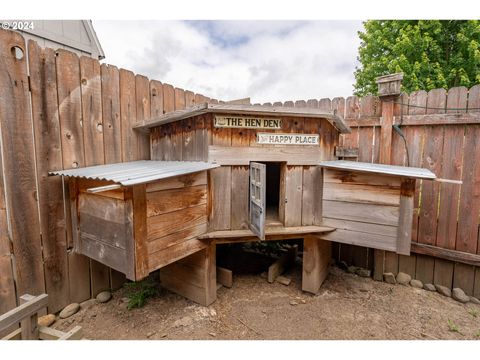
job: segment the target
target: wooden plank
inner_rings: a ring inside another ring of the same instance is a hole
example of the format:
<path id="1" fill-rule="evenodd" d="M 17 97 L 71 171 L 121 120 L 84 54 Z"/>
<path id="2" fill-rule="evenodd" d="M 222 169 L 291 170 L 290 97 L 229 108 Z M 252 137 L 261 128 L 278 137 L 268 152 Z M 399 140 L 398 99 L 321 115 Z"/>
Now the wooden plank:
<path id="1" fill-rule="evenodd" d="M 315 166 L 310 167 L 303 167 L 303 178 L 302 207 L 302 225 L 318 225 L 322 224 L 322 209 L 323 187 L 323 173 L 321 167 Z"/>
<path id="2" fill-rule="evenodd" d="M 207 185 L 199 185 L 188 187 L 147 193 L 147 217 L 155 217 L 162 214 L 173 212 L 183 209 L 200 205 L 207 203 Z"/>
<path id="3" fill-rule="evenodd" d="M 150 92 L 150 84 L 148 78 L 144 76 L 140 75 L 135 75 L 135 86 L 136 108 L 136 122 L 142 121 L 146 119 L 150 119 L 151 115 L 151 106 L 150 101 L 151 97 Z M 138 143 L 138 148 L 137 150 L 138 154 L 137 159 L 150 159 L 150 141 L 148 133 L 136 132 L 137 139 Z"/>
<path id="4" fill-rule="evenodd" d="M 285 206 L 285 217 L 283 221 L 286 227 L 302 225 L 302 195 L 303 185 L 303 166 L 293 166 L 285 165 L 285 200 L 284 198 Z"/>
<path id="5" fill-rule="evenodd" d="M 164 114 L 175 111 L 175 91 L 173 85 L 163 83 L 163 108 L 164 110 L 163 112 Z"/>
<path id="6" fill-rule="evenodd" d="M 70 330 L 66 332 L 62 332 L 62 331 L 47 327 L 39 327 L 39 336 L 40 340 L 79 340 L 83 338 L 83 332 L 81 326 L 76 326 Z"/>
<path id="7" fill-rule="evenodd" d="M 24 302 L 17 307 L 1 315 L 0 316 L 0 331 L 20 322 L 22 320 L 34 313 L 38 312 L 42 309 L 46 307 L 48 303 L 48 294 L 40 294 L 25 302 Z"/>
<path id="8" fill-rule="evenodd" d="M 98 238 L 82 232 L 81 237 L 81 242 L 79 252 L 85 255 L 77 255 L 77 260 L 83 258 L 88 260 L 86 256 L 116 270 L 126 274 L 127 278 L 131 280 L 135 280 L 135 277 L 129 271 L 129 265 L 127 261 L 127 250 L 119 248 L 102 241 Z M 72 296 L 72 300 L 76 302 L 81 302 L 90 298 L 90 288 L 86 299 L 84 294 L 73 294 L 78 296 L 75 298 L 83 300 L 76 300 Z M 84 270 L 88 274 L 90 270 L 88 261 L 83 264 Z M 86 284 L 90 286 L 90 281 Z"/>
<path id="9" fill-rule="evenodd" d="M 120 224 L 126 224 L 125 213 L 125 201 L 115 199 L 102 197 L 97 195 L 82 193 L 78 195 L 78 211 L 104 220 Z"/>
<path id="10" fill-rule="evenodd" d="M 151 117 L 155 117 L 163 115 L 164 111 L 163 98 L 163 87 L 161 81 L 151 80 L 150 83 L 150 107 L 151 105 L 150 111 Z"/>
<path id="11" fill-rule="evenodd" d="M 151 254 L 149 259 L 149 263 L 151 267 L 151 271 L 153 271 L 175 262 L 190 255 L 199 251 L 206 248 L 208 244 L 205 241 L 199 240 L 196 238 L 191 238 L 173 245 L 169 247 L 156 252 Z"/>
<path id="12" fill-rule="evenodd" d="M 347 203 L 343 202 L 324 200 L 323 203 L 323 216 L 325 217 L 348 220 L 358 221 L 377 224 L 396 226 L 398 225 L 399 212 L 399 208 L 394 206 L 379 205 L 373 204 Z"/>
<path id="13" fill-rule="evenodd" d="M 132 128 L 136 121 L 136 109 L 135 76 L 132 72 L 121 68 L 119 74 L 120 96 L 120 112 L 121 126 L 122 162 L 138 160 L 138 135 Z"/>
<path id="14" fill-rule="evenodd" d="M 147 237 L 149 241 L 174 233 L 180 229 L 197 225 L 203 224 L 207 222 L 207 208 L 206 204 L 190 207 L 156 216 L 147 218 L 148 233 Z"/>
<path id="15" fill-rule="evenodd" d="M 224 165 L 247 165 L 252 161 L 286 162 L 289 165 L 317 165 L 322 159 L 323 150 L 319 147 L 309 146 L 297 146 L 253 147 L 221 146 L 212 145 L 208 147 L 208 161 Z"/>
<path id="16" fill-rule="evenodd" d="M 185 90 L 185 108 L 189 108 L 195 105 L 195 95 L 192 91 L 188 90 Z"/>
<path id="17" fill-rule="evenodd" d="M 101 83 L 100 66 L 99 61 L 90 57 L 82 56 L 80 59 L 81 95 L 82 113 L 82 124 L 84 145 L 85 157 L 85 161 L 84 165 L 88 166 L 104 164 L 103 122 L 102 113 L 102 104 Z"/>
<path id="18" fill-rule="evenodd" d="M 217 266 L 216 271 L 216 281 L 220 284 L 226 287 L 231 288 L 233 285 L 233 273 L 231 270 Z"/>
<path id="19" fill-rule="evenodd" d="M 335 228 L 326 226 L 295 226 L 293 227 L 266 227 L 265 232 L 266 236 L 270 236 L 277 235 L 281 236 L 292 235 L 298 235 L 314 233 L 319 233 L 330 232 L 335 230 Z M 244 230 L 233 230 L 215 231 L 206 233 L 197 237 L 200 239 L 223 239 L 232 238 L 251 237 L 255 237 L 255 234 L 251 230 L 248 229 Z"/>
<path id="20" fill-rule="evenodd" d="M 347 184 L 351 184 L 366 185 L 382 187 L 389 188 L 395 188 L 400 189 L 401 182 L 402 180 L 400 178 L 392 176 L 380 176 L 377 174 L 373 174 L 341 170 L 331 169 L 324 170 L 324 183 Z"/>
<path id="21" fill-rule="evenodd" d="M 91 298 L 90 277 L 90 271 L 89 260 L 86 256 L 71 252 L 68 252 L 69 278 L 69 294 L 70 302 L 81 302 Z M 86 253 L 84 249 L 84 239 L 81 239 L 80 248 L 81 252 L 86 254 L 90 257 L 94 258 L 94 253 Z M 94 252 L 98 254 L 98 250 Z"/>
<path id="22" fill-rule="evenodd" d="M 50 312 L 57 312 L 68 304 L 68 269 L 66 247 L 67 243 L 66 239 L 63 191 L 62 179 L 58 177 L 48 177 L 48 171 L 63 169 L 58 111 L 55 60 L 55 52 L 51 49 L 41 50 L 35 41 L 29 41 L 29 54 L 30 84 L 32 111 L 33 127 L 35 139 L 36 165 L 38 184 L 38 198 L 40 214 L 40 228 L 42 240 L 46 292 L 51 295 L 48 308 Z"/>
<path id="23" fill-rule="evenodd" d="M 452 250 L 430 245 L 412 242 L 412 251 L 418 254 L 422 254 L 427 255 L 449 261 L 462 263 L 467 265 L 478 266 L 480 265 L 480 255 L 476 254 L 473 254 L 456 250 Z"/>
<path id="24" fill-rule="evenodd" d="M 82 339 L 83 335 L 83 331 L 81 326 L 75 326 L 75 327 L 68 331 L 58 338 L 58 340 L 78 340 Z"/>
<path id="25" fill-rule="evenodd" d="M 401 200 L 400 192 L 398 188 L 393 188 L 374 185 L 367 185 L 351 183 L 324 183 L 324 200 L 332 200 L 351 203 L 362 203 L 398 206 Z"/>
<path id="26" fill-rule="evenodd" d="M 181 110 L 185 109 L 185 92 L 183 89 L 179 88 L 175 88 L 174 90 L 174 94 L 175 110 Z"/>
<path id="27" fill-rule="evenodd" d="M 85 155 L 83 141 L 82 116 L 80 82 L 80 68 L 78 56 L 73 53 L 62 50 L 58 50 L 56 58 L 57 81 L 59 112 L 59 117 L 61 129 L 61 145 L 64 169 L 76 168 L 85 166 Z"/>
<path id="28" fill-rule="evenodd" d="M 232 174 L 231 177 L 232 182 L 231 189 L 231 230 L 242 229 L 248 229 L 248 221 L 249 215 L 248 211 L 249 203 L 248 201 L 249 197 L 249 166 L 232 166 L 231 169 Z"/>
<path id="29" fill-rule="evenodd" d="M 209 230 L 227 230 L 231 228 L 231 213 L 230 209 L 231 203 L 231 168 L 228 166 L 223 166 L 209 171 L 209 212 Z"/>
<path id="30" fill-rule="evenodd" d="M 288 267 L 295 263 L 297 257 L 298 251 L 298 246 L 294 245 L 289 248 L 286 253 L 282 254 L 273 264 L 269 266 L 267 273 L 267 281 L 272 284 L 278 276 L 283 274 Z"/>
<path id="31" fill-rule="evenodd" d="M 207 185 L 207 174 L 206 170 L 201 172 L 195 173 L 178 176 L 171 178 L 164 179 L 154 182 L 146 184 L 147 197 L 149 196 L 148 193 L 153 192 L 164 190 L 176 189 L 188 187 L 193 187 L 199 185 Z"/>
<path id="32" fill-rule="evenodd" d="M 102 104 L 103 131 L 105 160 L 105 164 L 114 163 L 122 162 L 121 120 L 120 115 L 120 105 L 119 72 L 117 67 L 111 65 L 101 64 Z"/>
<path id="33" fill-rule="evenodd" d="M 331 244 L 330 242 L 307 236 L 304 239 L 303 265 L 302 276 L 302 290 L 305 291 L 316 294 L 327 276 L 329 271 L 329 265 L 331 258 Z"/>
<path id="34" fill-rule="evenodd" d="M 12 309 L 16 306 L 16 299 L 15 292 L 14 277 L 12 265 L 11 261 L 11 257 L 8 253 L 8 255 L 0 255 L 0 272 L 3 276 L 0 276 L 0 313 L 2 314 Z"/>
<path id="35" fill-rule="evenodd" d="M 397 253 L 404 255 L 410 255 L 411 232 L 412 228 L 413 205 L 415 186 L 415 180 L 411 179 L 407 179 L 403 181 L 402 180 L 400 200 L 399 219 L 397 234 Z"/>
<path id="36" fill-rule="evenodd" d="M 15 256 L 16 278 L 16 288 L 19 294 L 28 292 L 32 294 L 39 294 L 45 291 L 40 232 L 40 226 L 36 198 L 36 182 L 35 175 L 33 126 L 30 111 L 30 99 L 28 83 L 26 56 L 20 59 L 15 58 L 12 48 L 17 47 L 26 55 L 26 49 L 24 39 L 19 33 L 7 31 L 0 31 L 0 108 L 3 174 L 9 177 L 4 179 L 5 193 L 5 202 L 8 213 L 10 235 Z"/>
<path id="37" fill-rule="evenodd" d="M 89 214 L 80 212 L 79 215 L 80 234 L 87 234 L 96 238 L 112 246 L 117 247 L 122 249 L 126 249 L 128 242 L 127 236 L 128 234 L 127 228 L 132 224 L 121 224 L 96 217 Z M 106 271 L 104 268 L 102 272 Z"/>
<path id="38" fill-rule="evenodd" d="M 462 113 L 457 112 L 453 113 L 439 114 L 409 115 L 404 115 L 402 120 L 402 118 L 398 116 L 394 116 L 394 123 L 398 125 L 400 123 L 405 126 L 413 126 L 436 125 L 478 125 L 480 122 L 480 113 L 476 112 L 468 113 Z M 449 104 L 447 107 L 451 107 Z"/>
<path id="39" fill-rule="evenodd" d="M 183 131 L 182 136 L 182 160 L 187 161 L 192 161 L 197 159 L 196 150 L 197 152 L 196 140 L 197 140 L 195 127 L 196 127 L 196 118 L 188 118 L 190 119 L 185 119 L 181 121 Z"/>
<path id="40" fill-rule="evenodd" d="M 374 234 L 355 231 L 340 229 L 336 229 L 336 230 L 322 235 L 318 235 L 318 237 L 324 240 L 335 241 L 343 244 L 347 244 L 360 246 L 364 246 L 382 250 L 396 251 L 397 247 L 396 241 L 396 237 L 390 237 L 383 235 Z"/>
<path id="41" fill-rule="evenodd" d="M 160 271 L 160 279 L 162 286 L 204 306 L 208 306 L 216 300 L 216 249 L 215 245 L 211 245 L 195 254 L 183 259 L 180 263 L 171 265 L 164 270 Z M 192 285 L 188 280 L 192 281 L 191 275 L 191 271 L 185 272 L 175 271 L 183 266 L 190 268 L 194 265 L 202 276 L 200 282 L 196 282 Z"/>
<path id="42" fill-rule="evenodd" d="M 376 224 L 356 221 L 337 219 L 324 217 L 322 224 L 322 226 L 331 227 L 337 229 L 341 229 L 359 232 L 382 235 L 388 237 L 396 237 L 398 226 Z"/>
<path id="43" fill-rule="evenodd" d="M 108 267 L 103 264 L 98 262 L 92 259 L 90 263 L 92 277 L 91 280 L 91 292 L 92 298 L 97 296 L 101 292 L 110 289 L 110 272 Z"/>
<path id="44" fill-rule="evenodd" d="M 453 282 L 453 288 L 461 288 L 468 296 L 473 296 L 474 292 L 475 276 L 475 267 L 471 265 L 468 265 L 460 263 L 454 263 Z"/>
<path id="45" fill-rule="evenodd" d="M 139 185 L 135 185 L 131 187 L 132 194 L 133 216 L 133 234 L 135 246 L 135 279 L 139 280 L 149 275 L 148 255 L 147 238 L 147 227 L 146 204 L 146 187 L 144 183 Z"/>
<path id="46" fill-rule="evenodd" d="M 162 237 L 156 238 L 149 237 L 148 242 L 148 250 L 149 254 L 164 250 L 181 243 L 194 238 L 204 235 L 207 231 L 207 227 L 206 223 L 202 223 L 189 227 L 184 227 L 174 232 Z M 151 268 L 153 265 L 151 263 Z"/>

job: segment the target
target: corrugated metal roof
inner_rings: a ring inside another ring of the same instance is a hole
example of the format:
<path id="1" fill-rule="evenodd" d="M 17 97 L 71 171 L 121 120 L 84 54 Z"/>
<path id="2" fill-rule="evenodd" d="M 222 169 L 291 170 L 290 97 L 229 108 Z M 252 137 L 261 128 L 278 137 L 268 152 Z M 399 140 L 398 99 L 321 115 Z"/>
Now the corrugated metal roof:
<path id="1" fill-rule="evenodd" d="M 424 168 L 409 167 L 379 164 L 338 160 L 336 161 L 324 161 L 319 163 L 320 166 L 328 168 L 373 173 L 406 177 L 410 178 L 427 179 L 435 179 L 436 175 L 428 169 Z"/>
<path id="2" fill-rule="evenodd" d="M 111 181 L 118 183 L 124 186 L 129 186 L 177 176 L 202 171 L 219 167 L 219 165 L 206 162 L 196 161 L 164 161 L 142 160 L 137 161 L 95 166 L 66 170 L 52 171 L 48 173 L 51 175 L 58 175 L 91 179 Z"/>
<path id="3" fill-rule="evenodd" d="M 227 104 L 216 104 L 202 103 L 188 108 L 167 113 L 156 118 L 142 120 L 133 126 L 134 129 L 145 130 L 162 125 L 196 116 L 208 113 L 247 115 L 280 116 L 302 117 L 315 118 L 323 118 L 330 122 L 340 133 L 350 133 L 351 129 L 345 122 L 343 118 L 338 115 L 333 111 L 326 111 L 316 108 L 281 107 L 277 106 L 263 106 L 249 105 Z"/>

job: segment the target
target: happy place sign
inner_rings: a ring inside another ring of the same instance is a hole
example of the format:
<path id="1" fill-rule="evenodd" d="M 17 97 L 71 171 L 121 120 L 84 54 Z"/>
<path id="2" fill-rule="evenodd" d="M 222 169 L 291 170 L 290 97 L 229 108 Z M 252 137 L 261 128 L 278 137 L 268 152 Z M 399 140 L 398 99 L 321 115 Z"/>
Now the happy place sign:
<path id="1" fill-rule="evenodd" d="M 257 143 L 261 144 L 284 145 L 319 145 L 319 134 L 292 134 L 284 133 L 286 134 L 278 133 L 257 133 Z"/>

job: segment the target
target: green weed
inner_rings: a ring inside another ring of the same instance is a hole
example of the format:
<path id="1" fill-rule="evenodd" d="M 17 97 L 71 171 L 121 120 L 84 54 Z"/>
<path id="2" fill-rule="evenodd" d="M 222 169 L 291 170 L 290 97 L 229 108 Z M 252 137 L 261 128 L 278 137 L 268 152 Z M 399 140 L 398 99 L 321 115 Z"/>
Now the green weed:
<path id="1" fill-rule="evenodd" d="M 129 300 L 127 308 L 130 309 L 143 307 L 147 299 L 155 296 L 158 292 L 156 285 L 151 279 L 146 279 L 138 282 L 129 282 L 124 284 L 124 287 L 127 291 L 127 296 Z"/>

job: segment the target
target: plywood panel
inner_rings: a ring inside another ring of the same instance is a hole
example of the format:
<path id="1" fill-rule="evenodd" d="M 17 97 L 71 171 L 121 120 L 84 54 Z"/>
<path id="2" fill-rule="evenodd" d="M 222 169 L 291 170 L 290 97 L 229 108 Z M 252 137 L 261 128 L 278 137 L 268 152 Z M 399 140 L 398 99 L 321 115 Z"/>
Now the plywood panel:
<path id="1" fill-rule="evenodd" d="M 213 169 L 209 171 L 209 193 L 210 197 L 209 202 L 210 202 L 209 209 L 209 230 L 228 230 L 231 226 L 231 213 L 230 209 L 231 205 L 231 183 L 232 185 L 231 176 L 232 174 L 230 166 L 223 166 L 222 167 Z"/>
<path id="2" fill-rule="evenodd" d="M 303 167 L 303 182 L 302 205 L 302 225 L 320 225 L 322 222 L 322 209 L 323 187 L 323 175 L 322 168 L 318 166 L 313 166 L 309 167 Z"/>
<path id="3" fill-rule="evenodd" d="M 231 201 L 231 229 L 248 229 L 248 214 L 249 178 L 249 166 L 232 166 L 232 178 Z"/>
<path id="4" fill-rule="evenodd" d="M 302 207 L 303 173 L 303 166 L 290 166 L 286 165 L 284 170 L 285 182 L 285 211 L 284 226 L 298 226 L 302 225 Z"/>

